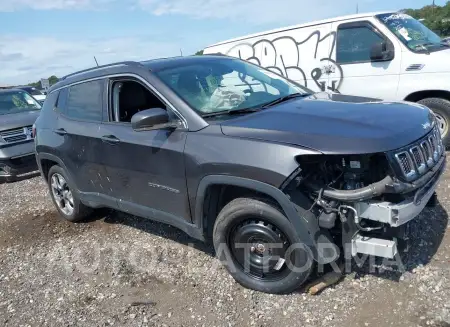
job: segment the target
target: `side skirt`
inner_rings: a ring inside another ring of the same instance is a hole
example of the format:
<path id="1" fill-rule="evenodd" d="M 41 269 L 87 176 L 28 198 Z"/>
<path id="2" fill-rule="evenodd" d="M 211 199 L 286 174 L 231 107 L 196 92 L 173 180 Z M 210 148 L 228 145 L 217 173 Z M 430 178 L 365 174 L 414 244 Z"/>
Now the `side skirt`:
<path id="1" fill-rule="evenodd" d="M 81 192 L 80 197 L 81 201 L 88 206 L 95 208 L 105 207 L 117 210 L 129 214 L 170 225 L 181 230 L 190 236 L 201 241 L 205 241 L 205 238 L 201 229 L 197 225 L 189 223 L 184 219 L 162 211 L 125 201 L 120 201 L 120 206 L 118 200 L 115 198 L 104 194 Z"/>

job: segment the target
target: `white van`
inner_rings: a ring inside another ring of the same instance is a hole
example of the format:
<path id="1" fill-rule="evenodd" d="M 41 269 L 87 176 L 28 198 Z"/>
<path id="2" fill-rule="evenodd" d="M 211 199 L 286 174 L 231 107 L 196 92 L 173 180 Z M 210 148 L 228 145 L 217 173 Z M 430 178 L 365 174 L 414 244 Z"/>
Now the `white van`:
<path id="1" fill-rule="evenodd" d="M 391 101 L 409 101 L 418 102 L 431 108 L 435 114 L 445 143 L 450 147 L 450 46 L 441 41 L 439 37 L 417 20 L 403 13 L 382 12 L 346 16 L 263 32 L 218 43 L 206 48 L 204 54 L 219 53 L 247 60 L 288 78 L 314 91 L 333 91 L 345 94 L 370 97 Z"/>

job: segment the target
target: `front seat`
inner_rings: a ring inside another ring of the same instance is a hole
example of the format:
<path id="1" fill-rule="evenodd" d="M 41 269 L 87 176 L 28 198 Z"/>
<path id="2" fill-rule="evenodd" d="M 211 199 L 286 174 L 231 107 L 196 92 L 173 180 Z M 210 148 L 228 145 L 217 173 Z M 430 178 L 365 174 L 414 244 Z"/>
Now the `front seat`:
<path id="1" fill-rule="evenodd" d="M 147 103 L 146 91 L 143 86 L 137 83 L 124 83 L 120 91 L 119 101 L 120 115 L 120 121 L 125 122 L 130 122 L 133 115 L 140 111 L 147 109 L 148 104 Z"/>

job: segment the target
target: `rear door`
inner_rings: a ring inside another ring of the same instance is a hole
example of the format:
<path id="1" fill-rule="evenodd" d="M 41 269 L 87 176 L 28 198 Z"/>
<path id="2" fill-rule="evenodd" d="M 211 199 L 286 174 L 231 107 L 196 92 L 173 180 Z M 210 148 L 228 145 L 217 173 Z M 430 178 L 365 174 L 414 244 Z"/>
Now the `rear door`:
<path id="1" fill-rule="evenodd" d="M 59 156 L 63 161 L 76 184 L 80 192 L 93 195 L 109 195 L 111 190 L 103 161 L 103 155 L 102 155 L 104 144 L 101 138 L 102 134 L 102 124 L 104 80 L 95 80 L 74 85 L 64 89 L 61 91 L 58 106 L 61 111 L 57 126 L 54 132 L 58 135 L 64 136 L 62 143 L 58 146 Z"/>
<path id="2" fill-rule="evenodd" d="M 350 95 L 371 97 L 386 100 L 395 100 L 399 82 L 401 59 L 401 48 L 396 40 L 391 40 L 377 27 L 376 23 L 369 20 L 364 21 L 342 22 L 333 23 L 333 28 L 337 34 L 336 46 L 334 50 L 332 56 L 342 71 L 343 77 L 338 89 L 341 93 Z M 374 44 L 384 41 L 395 49 L 394 59 L 387 61 L 371 61 L 371 49 Z"/>

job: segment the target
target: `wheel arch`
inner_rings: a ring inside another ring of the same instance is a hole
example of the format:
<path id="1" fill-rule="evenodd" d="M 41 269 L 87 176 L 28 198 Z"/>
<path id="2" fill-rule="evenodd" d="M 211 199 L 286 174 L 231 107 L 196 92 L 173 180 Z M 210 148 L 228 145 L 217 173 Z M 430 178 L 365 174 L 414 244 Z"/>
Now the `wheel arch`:
<path id="1" fill-rule="evenodd" d="M 197 192 L 195 207 L 195 214 L 194 219 L 197 226 L 202 229 L 206 235 L 210 229 L 216 218 L 209 215 L 207 210 L 219 211 L 221 205 L 219 201 L 225 190 L 230 188 L 234 190 L 238 189 L 242 191 L 247 190 L 256 197 L 275 201 L 274 204 L 278 206 L 295 227 L 301 238 L 307 245 L 315 245 L 313 233 L 317 232 L 299 216 L 295 208 L 288 197 L 279 189 L 271 185 L 255 180 L 238 177 L 223 175 L 210 175 L 203 178 L 200 183 Z M 212 209 L 211 206 L 217 206 Z M 227 200 L 222 206 L 228 202 Z M 233 196 L 235 198 L 240 196 Z"/>
<path id="2" fill-rule="evenodd" d="M 77 191 L 78 189 L 70 172 L 67 168 L 66 166 L 60 158 L 52 154 L 46 153 L 39 153 L 36 155 L 38 164 L 41 174 L 47 183 L 48 178 L 48 174 L 51 167 L 55 165 L 57 165 L 64 169 L 65 173 L 67 174 L 67 178 L 69 179 L 70 184 L 74 186 Z"/>
<path id="3" fill-rule="evenodd" d="M 426 98 L 442 98 L 450 101 L 450 91 L 440 90 L 425 90 L 421 91 L 417 91 L 412 93 L 405 97 L 404 101 L 416 102 L 422 100 Z"/>

